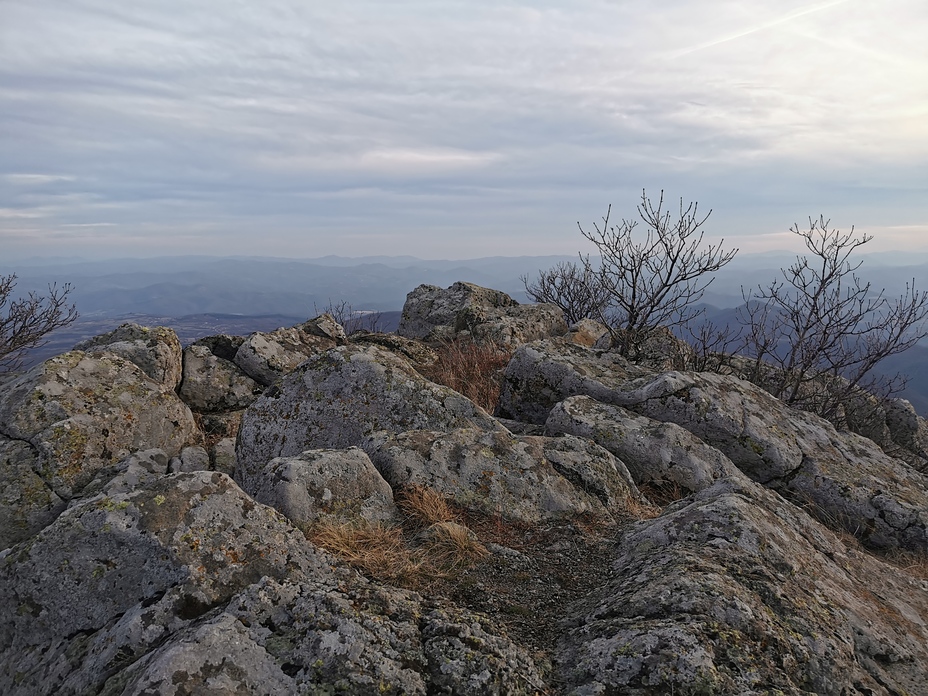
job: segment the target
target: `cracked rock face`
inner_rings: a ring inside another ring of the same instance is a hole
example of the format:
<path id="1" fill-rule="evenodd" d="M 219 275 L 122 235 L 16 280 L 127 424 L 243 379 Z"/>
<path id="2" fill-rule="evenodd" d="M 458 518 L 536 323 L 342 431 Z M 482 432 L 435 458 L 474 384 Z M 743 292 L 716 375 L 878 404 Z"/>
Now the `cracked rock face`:
<path id="1" fill-rule="evenodd" d="M 393 436 L 372 454 L 372 460 L 392 487 L 423 486 L 437 490 L 460 505 L 530 523 L 588 513 L 614 513 L 622 511 L 628 500 L 641 497 L 624 465 L 603 449 L 588 441 L 573 437 L 549 438 L 534 436 L 514 436 L 504 431 L 489 432 L 472 429 L 461 429 L 445 434 L 432 431 L 412 431 Z"/>
<path id="2" fill-rule="evenodd" d="M 220 412 L 244 409 L 258 397 L 263 389 L 262 385 L 249 377 L 232 362 L 214 355 L 206 345 L 190 345 L 183 351 L 183 377 L 178 393 L 182 400 L 197 412 Z"/>
<path id="3" fill-rule="evenodd" d="M 416 429 L 450 430 L 469 426 L 487 430 L 499 430 L 503 427 L 465 397 L 450 389 L 427 381 L 403 359 L 375 346 L 343 346 L 311 358 L 255 402 L 243 415 L 237 446 L 238 469 L 236 478 L 247 487 L 273 457 L 297 455 L 308 449 L 337 449 L 360 446 L 369 451 L 390 433 Z"/>
<path id="4" fill-rule="evenodd" d="M 369 583 L 352 572 L 332 568 L 332 559 L 316 549 L 276 511 L 256 503 L 222 473 L 198 472 L 158 478 L 127 494 L 100 495 L 77 503 L 28 543 L 17 545 L 0 557 L 0 692 L 14 696 L 48 693 L 146 694 L 237 693 L 287 694 L 330 690 L 351 694 L 427 694 L 442 690 L 464 694 L 533 694 L 543 682 L 531 659 L 479 616 L 437 602 L 426 607 L 417 594 Z"/>
<path id="5" fill-rule="evenodd" d="M 555 406 L 547 419 L 545 429 L 550 435 L 567 434 L 588 438 L 605 448 L 625 463 L 637 484 L 649 483 L 665 486 L 669 484 L 678 486 L 685 495 L 704 489 L 720 478 L 743 476 L 736 466 L 723 454 L 680 426 L 653 420 L 633 413 L 619 406 L 601 403 L 589 397 L 579 396 L 569 398 Z"/>
<path id="6" fill-rule="evenodd" d="M 853 433 L 837 432 L 830 423 L 808 412 L 794 410 L 752 384 L 736 378 L 716 374 L 672 372 L 659 376 L 616 398 L 628 408 L 654 419 L 677 423 L 720 450 L 753 479 L 792 497 L 830 527 L 850 532 L 874 548 L 901 547 L 928 552 L 928 478 L 886 454 L 871 441 Z"/>
<path id="7" fill-rule="evenodd" d="M 559 658 L 573 694 L 619 693 L 633 695 L 668 693 L 686 694 L 807 693 L 838 695 L 857 693 L 922 693 L 928 656 L 928 594 L 918 581 L 848 547 L 804 513 L 772 493 L 743 479 L 725 479 L 668 509 L 656 520 L 641 523 L 622 539 L 616 560 L 614 580 L 586 602 L 587 614 L 564 637 Z"/>
<path id="8" fill-rule="evenodd" d="M 73 350 L 80 350 L 89 354 L 96 354 L 106 351 L 120 356 L 137 365 L 144 373 L 167 389 L 174 390 L 180 383 L 182 371 L 181 344 L 174 330 L 167 327 L 144 327 L 134 323 L 126 323 L 112 331 L 95 337 L 77 344 Z"/>
<path id="9" fill-rule="evenodd" d="M 554 405 L 571 396 L 586 395 L 605 403 L 615 403 L 616 396 L 622 393 L 625 385 L 637 378 L 653 375 L 652 371 L 629 362 L 616 353 L 591 349 L 564 339 L 550 339 L 519 346 L 506 368 L 497 414 L 503 417 L 543 425 Z"/>
<path id="10" fill-rule="evenodd" d="M 185 445 L 197 442 L 200 436 L 188 407 L 171 391 L 147 377 L 137 366 L 112 353 L 89 354 L 73 351 L 47 361 L 5 385 L 0 392 L 0 435 L 29 444 L 35 454 L 34 470 L 56 495 L 65 500 L 71 499 L 91 480 L 99 469 L 119 461 L 138 449 L 161 448 L 171 455 L 177 454 Z"/>
<path id="11" fill-rule="evenodd" d="M 293 327 L 281 328 L 269 333 L 257 332 L 247 337 L 237 350 L 233 359 L 235 364 L 247 375 L 263 386 L 271 385 L 283 375 L 288 373 L 309 357 L 320 353 L 346 342 L 344 331 L 329 315 L 322 315 L 314 319 Z"/>

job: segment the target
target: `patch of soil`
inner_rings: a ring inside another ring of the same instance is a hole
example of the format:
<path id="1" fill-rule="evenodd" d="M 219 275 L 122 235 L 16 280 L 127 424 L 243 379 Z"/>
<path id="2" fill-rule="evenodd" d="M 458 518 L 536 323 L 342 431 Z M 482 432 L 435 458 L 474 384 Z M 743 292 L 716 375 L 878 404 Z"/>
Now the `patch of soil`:
<path id="1" fill-rule="evenodd" d="M 424 595 L 449 600 L 460 606 L 488 615 L 504 628 L 511 639 L 529 652 L 552 685 L 558 682 L 557 666 L 551 663 L 555 647 L 565 629 L 579 620 L 586 612 L 582 605 L 611 578 L 615 545 L 623 530 L 632 520 L 621 522 L 585 517 L 538 526 L 519 525 L 494 517 L 467 512 L 462 514 L 463 520 L 492 553 L 488 557 L 447 577 L 429 580 L 417 589 Z"/>

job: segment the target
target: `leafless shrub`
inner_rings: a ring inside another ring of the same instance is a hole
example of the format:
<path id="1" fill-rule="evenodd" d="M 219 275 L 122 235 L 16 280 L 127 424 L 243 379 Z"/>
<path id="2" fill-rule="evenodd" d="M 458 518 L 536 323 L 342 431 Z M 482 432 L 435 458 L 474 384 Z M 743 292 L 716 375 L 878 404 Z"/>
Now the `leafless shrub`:
<path id="1" fill-rule="evenodd" d="M 329 314 L 338 323 L 342 326 L 346 334 L 350 335 L 360 331 L 381 332 L 383 328 L 382 313 L 354 309 L 351 303 L 345 300 L 335 302 L 330 298 L 327 305 L 321 309 L 314 305 L 314 310 L 317 315 L 324 313 Z"/>
<path id="2" fill-rule="evenodd" d="M 928 293 L 915 291 L 914 280 L 898 298 L 888 299 L 883 291 L 875 292 L 855 274 L 861 263 L 849 260 L 854 251 L 873 239 L 866 234 L 855 238 L 853 227 L 847 234 L 829 227 L 830 222 L 823 217 L 811 219 L 808 231 L 794 225 L 790 230 L 802 238 L 812 257 L 803 256 L 782 272 L 785 279 L 743 293 L 745 301 L 740 319 L 746 327 L 744 349 L 754 358 L 754 366 L 747 377 L 790 405 L 817 413 L 843 426 L 842 410 L 862 389 L 885 399 L 904 388 L 904 378 L 874 378 L 873 369 L 886 358 L 909 349 L 927 335 Z"/>
<path id="3" fill-rule="evenodd" d="M 51 332 L 68 325 L 77 319 L 78 315 L 75 305 L 68 302 L 72 288 L 69 283 L 59 287 L 50 284 L 47 295 L 41 295 L 31 292 L 25 297 L 15 299 L 13 295 L 17 278 L 15 274 L 0 276 L 0 372 L 13 371 L 21 368 L 25 353 L 46 343 L 45 337 Z"/>
<path id="4" fill-rule="evenodd" d="M 539 270 L 537 279 L 532 282 L 526 274 L 520 277 L 528 295 L 534 302 L 554 304 L 564 312 L 567 323 L 571 325 L 585 318 L 600 318 L 608 298 L 606 291 L 599 281 L 598 275 L 585 266 L 572 262 L 560 262 L 547 270 Z"/>

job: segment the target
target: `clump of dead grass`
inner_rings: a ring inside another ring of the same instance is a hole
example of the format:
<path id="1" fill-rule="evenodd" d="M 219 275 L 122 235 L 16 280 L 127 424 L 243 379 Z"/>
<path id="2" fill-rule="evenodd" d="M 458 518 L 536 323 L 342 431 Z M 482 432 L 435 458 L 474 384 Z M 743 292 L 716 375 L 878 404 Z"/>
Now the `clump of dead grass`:
<path id="1" fill-rule="evenodd" d="M 665 507 L 669 504 L 685 497 L 689 494 L 677 483 L 673 481 L 657 480 L 646 482 L 640 485 L 639 489 L 642 494 L 657 507 L 661 508 Z"/>
<path id="2" fill-rule="evenodd" d="M 430 561 L 443 568 L 453 569 L 468 566 L 488 556 L 489 552 L 470 529 L 456 522 L 450 521 L 441 521 L 430 526 L 426 531 L 423 549 Z"/>
<path id="3" fill-rule="evenodd" d="M 462 394 L 487 411 L 492 412 L 498 404 L 503 380 L 503 371 L 510 360 L 514 351 L 511 346 L 490 341 L 476 342 L 468 338 L 458 338 L 441 344 L 436 351 L 439 358 L 431 365 L 422 369 L 423 374 L 431 380 L 449 387 Z"/>
<path id="4" fill-rule="evenodd" d="M 642 520 L 653 519 L 659 516 L 662 512 L 662 507 L 652 503 L 646 498 L 639 499 L 628 497 L 625 501 L 623 507 L 623 512 L 628 516 L 637 520 Z"/>
<path id="5" fill-rule="evenodd" d="M 306 536 L 313 543 L 333 553 L 366 575 L 385 581 L 407 585 L 414 584 L 426 569 L 427 560 L 415 553 L 406 545 L 401 528 L 362 520 L 353 521 L 321 520 L 307 530 Z"/>
<path id="6" fill-rule="evenodd" d="M 439 523 L 456 521 L 458 517 L 446 498 L 433 489 L 423 486 L 410 486 L 400 491 L 397 497 L 397 505 L 404 514 L 408 524 L 415 528 L 424 528 Z"/>
<path id="7" fill-rule="evenodd" d="M 398 505 L 404 514 L 404 526 L 392 525 L 360 519 L 349 521 L 326 519 L 318 521 L 306 530 L 306 537 L 314 544 L 331 552 L 367 576 L 408 587 L 418 587 L 428 580 L 446 577 L 485 558 L 490 554 L 472 530 L 459 521 L 459 517 L 448 500 L 432 489 L 421 486 L 411 486 L 397 496 Z"/>

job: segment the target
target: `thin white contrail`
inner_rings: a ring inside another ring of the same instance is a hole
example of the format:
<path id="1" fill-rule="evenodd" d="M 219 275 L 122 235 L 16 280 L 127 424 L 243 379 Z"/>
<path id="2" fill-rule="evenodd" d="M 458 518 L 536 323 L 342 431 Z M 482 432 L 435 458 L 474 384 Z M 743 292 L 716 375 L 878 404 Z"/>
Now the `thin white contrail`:
<path id="1" fill-rule="evenodd" d="M 799 17 L 826 9 L 850 1 L 848 0 L 831 0 L 806 7 L 779 18 L 764 23 L 725 37 L 713 40 L 671 54 L 670 58 L 676 58 L 746 36 L 793 20 Z"/>

